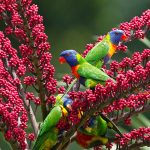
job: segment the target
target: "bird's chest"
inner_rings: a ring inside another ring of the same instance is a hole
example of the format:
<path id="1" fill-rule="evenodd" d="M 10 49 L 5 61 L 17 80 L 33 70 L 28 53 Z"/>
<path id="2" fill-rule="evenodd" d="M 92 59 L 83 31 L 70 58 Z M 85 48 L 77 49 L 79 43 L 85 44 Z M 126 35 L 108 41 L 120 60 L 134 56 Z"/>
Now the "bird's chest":
<path id="1" fill-rule="evenodd" d="M 111 43 L 109 45 L 110 48 L 109 49 L 108 55 L 111 59 L 112 56 L 116 51 L 117 46 Z"/>
<path id="2" fill-rule="evenodd" d="M 85 133 L 77 132 L 76 141 L 77 139 L 77 141 L 82 147 L 87 148 L 88 148 L 89 145 L 92 140 L 93 136 L 84 134 Z"/>
<path id="3" fill-rule="evenodd" d="M 72 73 L 76 78 L 80 78 L 80 76 L 77 71 L 78 71 L 79 65 L 71 67 Z"/>

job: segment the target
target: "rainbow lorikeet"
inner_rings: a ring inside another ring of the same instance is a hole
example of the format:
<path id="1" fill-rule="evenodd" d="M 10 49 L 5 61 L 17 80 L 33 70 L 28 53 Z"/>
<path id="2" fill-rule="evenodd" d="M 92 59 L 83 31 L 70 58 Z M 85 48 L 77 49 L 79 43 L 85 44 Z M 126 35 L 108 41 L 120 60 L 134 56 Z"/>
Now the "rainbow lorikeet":
<path id="1" fill-rule="evenodd" d="M 98 117 L 91 117 L 89 120 L 89 121 L 88 125 L 84 126 L 82 126 L 79 130 L 78 128 L 76 139 L 77 143 L 81 146 L 85 148 L 90 148 L 96 146 L 96 144 L 103 145 L 108 143 L 108 138 L 105 137 L 105 135 L 107 131 L 107 122 L 104 120 L 103 120 L 101 116 L 96 116 Z"/>
<path id="2" fill-rule="evenodd" d="M 112 129 L 118 133 L 121 137 L 123 136 L 119 129 L 118 128 L 114 123 L 113 121 L 112 121 L 107 117 L 102 114 L 97 115 L 99 116 L 91 116 L 89 120 L 81 127 L 77 130 L 77 133 L 75 139 L 79 145 L 85 148 L 90 148 L 96 146 L 103 145 L 107 144 L 110 139 L 111 138 L 106 136 L 108 129 L 108 128 Z M 67 105 L 69 101 L 69 106 L 70 110 L 72 110 L 72 106 L 73 100 L 67 96 L 67 98 L 66 103 L 64 100 L 64 105 Z M 81 118 L 83 113 L 82 112 L 78 112 L 78 117 Z"/>
<path id="3" fill-rule="evenodd" d="M 102 65 L 107 63 L 112 56 L 116 51 L 117 46 L 120 41 L 124 41 L 128 38 L 127 37 L 124 32 L 125 31 L 119 30 L 114 30 L 107 33 L 107 34 L 101 42 L 99 42 L 90 50 L 85 58 L 86 61 L 92 65 L 100 69 L 102 66 Z M 90 79 L 80 77 L 80 83 L 88 88 L 90 84 L 90 87 L 92 89 L 93 89 L 97 83 Z M 67 91 L 69 91 L 74 84 L 77 80 L 78 79 L 74 79 L 73 83 L 70 85 Z M 60 59 L 61 63 L 64 61 Z"/>
<path id="4" fill-rule="evenodd" d="M 53 148 L 56 144 L 58 140 L 58 136 L 60 132 L 57 128 L 56 126 L 58 123 L 60 119 L 67 117 L 69 108 L 72 103 L 72 101 L 69 97 L 68 95 L 63 96 L 63 98 L 61 94 L 59 94 L 56 98 L 56 103 L 50 112 L 45 119 L 40 128 L 40 130 L 36 141 L 34 145 L 33 150 L 49 150 Z"/>
<path id="5" fill-rule="evenodd" d="M 114 81 L 112 78 L 111 78 L 105 73 L 94 66 L 90 64 L 78 53 L 74 50 L 65 50 L 60 54 L 60 58 L 59 59 L 60 63 L 62 63 L 66 62 L 70 65 L 72 72 L 73 75 L 78 79 L 79 79 L 80 83 L 89 88 L 93 88 L 99 83 L 103 85 L 105 84 L 106 80 L 110 79 Z"/>
<path id="6" fill-rule="evenodd" d="M 77 132 L 76 139 L 77 143 L 84 148 L 91 148 L 96 146 L 103 145 L 107 144 L 109 141 L 109 137 L 106 137 L 108 127 L 109 128 L 114 130 L 121 136 L 122 136 L 121 132 L 119 130 L 116 125 L 105 116 L 101 114 L 101 115 L 96 116 L 92 116 L 89 120 L 87 125 L 86 123 L 86 126 L 82 126 Z"/>
<path id="7" fill-rule="evenodd" d="M 117 47 L 117 45 L 118 45 L 120 41 L 124 41 L 128 38 L 127 37 L 124 32 L 125 31 L 119 30 L 115 30 L 108 32 L 106 36 L 104 37 L 102 41 L 97 43 L 88 53 L 85 58 L 87 62 L 99 68 L 101 68 L 104 63 L 105 65 L 116 51 Z"/>

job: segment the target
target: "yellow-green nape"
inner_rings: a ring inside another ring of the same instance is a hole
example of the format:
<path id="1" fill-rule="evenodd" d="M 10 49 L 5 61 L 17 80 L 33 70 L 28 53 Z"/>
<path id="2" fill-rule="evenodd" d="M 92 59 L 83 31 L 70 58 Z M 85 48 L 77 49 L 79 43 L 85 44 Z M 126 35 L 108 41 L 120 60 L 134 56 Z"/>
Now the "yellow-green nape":
<path id="1" fill-rule="evenodd" d="M 89 134 L 92 130 L 92 128 L 90 127 L 86 127 L 85 129 Z"/>
<path id="2" fill-rule="evenodd" d="M 110 41 L 110 34 L 108 33 L 105 37 L 106 40 Z"/>
<path id="3" fill-rule="evenodd" d="M 77 53 L 76 55 L 77 61 L 79 61 L 81 57 L 81 55 Z"/>
<path id="4" fill-rule="evenodd" d="M 62 98 L 63 94 L 58 94 L 56 97 L 56 104 L 58 104 L 63 105 L 63 101 Z"/>

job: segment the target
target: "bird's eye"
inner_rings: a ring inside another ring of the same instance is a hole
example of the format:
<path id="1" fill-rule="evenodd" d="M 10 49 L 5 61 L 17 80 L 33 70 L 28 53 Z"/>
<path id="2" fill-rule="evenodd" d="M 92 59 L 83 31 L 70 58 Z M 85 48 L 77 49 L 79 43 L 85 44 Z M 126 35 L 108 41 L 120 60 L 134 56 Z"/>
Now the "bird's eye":
<path id="1" fill-rule="evenodd" d="M 65 56 L 69 56 L 70 54 L 71 53 L 66 53 Z"/>
<path id="2" fill-rule="evenodd" d="M 118 35 L 120 33 L 116 32 L 115 31 L 115 35 Z"/>

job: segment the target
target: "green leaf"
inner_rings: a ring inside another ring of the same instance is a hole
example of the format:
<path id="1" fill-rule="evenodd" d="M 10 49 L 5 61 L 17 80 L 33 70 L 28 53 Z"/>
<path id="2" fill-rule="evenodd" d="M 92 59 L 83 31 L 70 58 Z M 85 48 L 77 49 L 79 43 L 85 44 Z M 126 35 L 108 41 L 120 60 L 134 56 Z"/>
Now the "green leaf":
<path id="1" fill-rule="evenodd" d="M 141 122 L 137 116 L 133 116 L 132 119 L 132 126 L 135 130 L 135 127 L 137 129 L 142 126 L 144 126 L 142 122 L 141 124 Z"/>
<path id="2" fill-rule="evenodd" d="M 144 116 L 146 115 L 140 114 L 137 116 L 139 118 L 141 122 L 144 126 L 149 127 L 150 126 L 150 122 L 148 118 L 146 117 Z"/>
<path id="3" fill-rule="evenodd" d="M 133 117 L 132 120 L 132 124 L 134 125 L 131 125 L 135 128 L 138 128 L 142 126 L 147 127 L 149 127 L 150 126 L 150 122 L 149 121 L 143 114 L 139 114 L 139 115 Z"/>
<path id="4" fill-rule="evenodd" d="M 12 150 L 11 145 L 10 146 L 9 142 L 7 142 L 4 138 L 3 134 L 1 132 L 0 134 L 0 150 Z"/>
<path id="5" fill-rule="evenodd" d="M 150 48 L 150 43 L 149 39 L 145 37 L 144 39 L 138 39 L 149 48 Z"/>
<path id="6" fill-rule="evenodd" d="M 140 150 L 149 150 L 149 147 L 145 146 L 143 147 L 141 147 Z"/>

